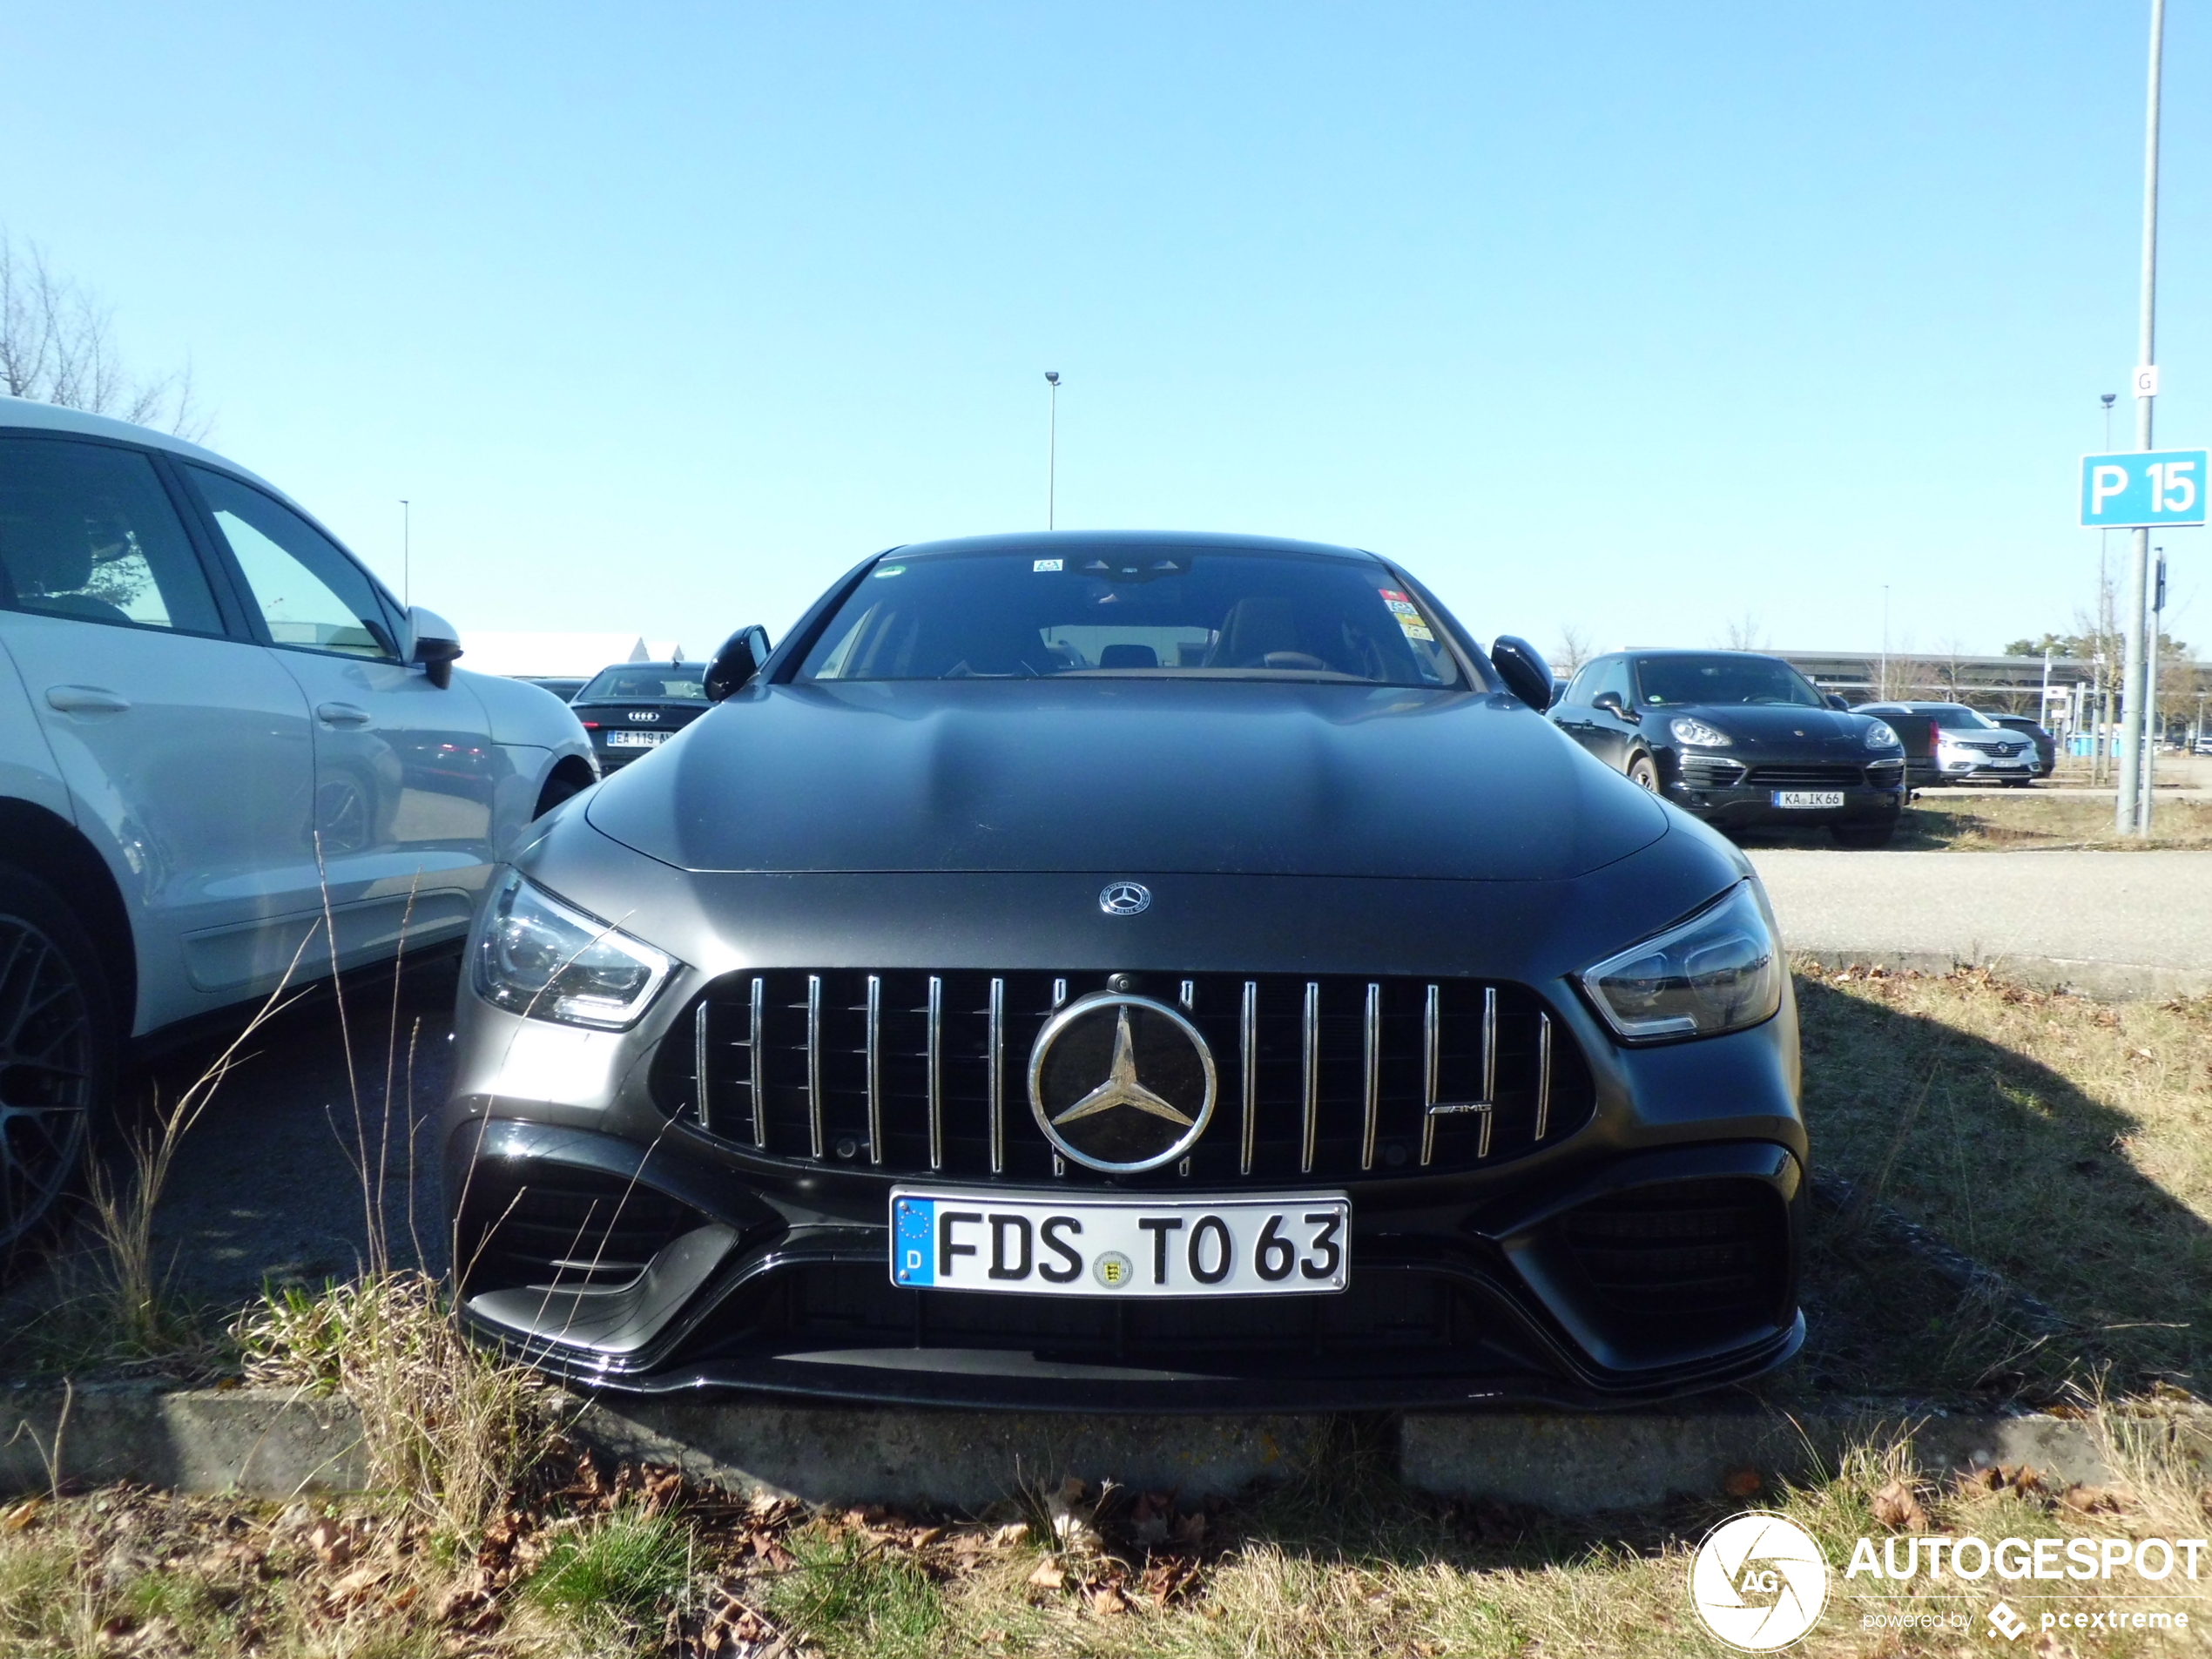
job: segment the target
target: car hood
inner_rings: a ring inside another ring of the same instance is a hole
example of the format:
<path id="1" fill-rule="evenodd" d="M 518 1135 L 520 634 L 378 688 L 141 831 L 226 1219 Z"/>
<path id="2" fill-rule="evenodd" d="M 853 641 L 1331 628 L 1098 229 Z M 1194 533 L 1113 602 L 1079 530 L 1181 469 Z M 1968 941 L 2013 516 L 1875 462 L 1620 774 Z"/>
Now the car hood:
<path id="1" fill-rule="evenodd" d="M 1625 857 L 1668 833 L 1668 811 L 1518 701 L 1496 693 L 1303 684 L 1132 679 L 864 683 L 755 687 L 723 704 L 661 750 L 610 779 L 589 798 L 588 821 L 603 834 L 661 861 L 698 872 L 1076 872 L 1358 875 L 1523 880 L 1568 879 Z"/>
<path id="2" fill-rule="evenodd" d="M 1677 705 L 1644 711 L 1644 718 L 1664 731 L 1670 718 L 1686 716 L 1699 719 L 1731 737 L 1736 747 L 1759 752 L 1824 751 L 1833 749 L 1863 750 L 1869 718 L 1853 713 L 1792 705 L 1726 704 L 1708 705 Z"/>

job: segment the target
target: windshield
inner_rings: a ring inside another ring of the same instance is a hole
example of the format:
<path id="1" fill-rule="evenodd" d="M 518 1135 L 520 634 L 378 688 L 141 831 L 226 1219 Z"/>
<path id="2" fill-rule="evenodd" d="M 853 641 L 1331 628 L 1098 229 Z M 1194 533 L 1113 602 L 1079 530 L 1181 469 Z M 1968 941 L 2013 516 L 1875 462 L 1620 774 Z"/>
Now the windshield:
<path id="1" fill-rule="evenodd" d="M 841 680 L 1090 676 L 1265 678 L 1441 687 L 1463 684 L 1460 668 L 1422 611 L 1379 561 L 1293 550 L 1098 545 L 1040 557 L 1035 545 L 1018 550 L 885 556 L 835 614 L 799 669 L 800 679 Z"/>
<path id="2" fill-rule="evenodd" d="M 1712 656 L 1668 656 L 1637 658 L 1635 665 L 1642 703 L 1656 706 L 1762 704 L 1824 708 L 1824 700 L 1804 677 L 1784 662 L 1764 658 L 1716 654 Z"/>
<path id="3" fill-rule="evenodd" d="M 1985 718 L 1978 711 L 1964 705 L 1946 705 L 1926 709 L 1923 711 L 1938 725 L 1951 730 L 1982 730 L 1995 729 L 1993 723 Z"/>
<path id="4" fill-rule="evenodd" d="M 705 702 L 702 666 L 685 665 L 627 664 L 602 671 L 572 701 L 578 702 L 609 700 L 681 700 Z"/>

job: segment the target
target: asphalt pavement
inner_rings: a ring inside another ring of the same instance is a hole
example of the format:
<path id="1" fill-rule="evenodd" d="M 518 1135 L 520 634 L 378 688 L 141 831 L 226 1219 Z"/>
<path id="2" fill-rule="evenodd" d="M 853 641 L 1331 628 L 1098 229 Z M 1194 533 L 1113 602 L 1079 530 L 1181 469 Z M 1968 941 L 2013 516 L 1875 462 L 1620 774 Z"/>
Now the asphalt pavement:
<path id="1" fill-rule="evenodd" d="M 2000 967 L 2027 980 L 2113 997 L 2212 992 L 2212 853 L 2192 851 L 2018 851 L 1996 853 L 1760 849 L 1748 852 L 1770 895 L 1787 948 L 1833 964 L 1852 961 L 1938 968 L 1960 963 Z"/>

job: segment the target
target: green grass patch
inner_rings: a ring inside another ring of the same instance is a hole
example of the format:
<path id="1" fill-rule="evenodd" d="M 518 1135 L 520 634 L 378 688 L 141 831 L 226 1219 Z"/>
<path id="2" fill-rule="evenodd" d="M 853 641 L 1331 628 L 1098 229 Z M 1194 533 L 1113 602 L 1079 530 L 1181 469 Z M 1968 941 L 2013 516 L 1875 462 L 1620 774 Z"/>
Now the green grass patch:
<path id="1" fill-rule="evenodd" d="M 528 1595 L 538 1606 L 581 1616 L 610 1614 L 629 1622 L 654 1615 L 683 1593 L 693 1569 L 691 1539 L 688 1530 L 671 1518 L 626 1507 L 615 1510 L 578 1534 L 557 1539 L 528 1582 Z"/>
<path id="2" fill-rule="evenodd" d="M 833 1659 L 849 1656 L 888 1659 L 933 1653 L 948 1619 L 944 1595 L 927 1573 L 905 1554 L 873 1544 L 858 1534 L 808 1529 L 796 1533 L 786 1541 L 794 1566 L 770 1587 L 767 1608 L 781 1622 L 803 1633 Z"/>

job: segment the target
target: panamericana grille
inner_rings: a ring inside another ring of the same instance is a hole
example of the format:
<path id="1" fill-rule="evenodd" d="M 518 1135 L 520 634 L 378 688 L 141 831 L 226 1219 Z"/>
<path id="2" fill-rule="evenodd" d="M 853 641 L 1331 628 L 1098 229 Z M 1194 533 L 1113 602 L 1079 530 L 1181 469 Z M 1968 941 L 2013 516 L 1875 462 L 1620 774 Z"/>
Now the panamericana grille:
<path id="1" fill-rule="evenodd" d="M 1865 785 L 1865 769 L 1859 765 L 1810 764 L 1777 765 L 1753 766 L 1746 780 L 1750 786 L 1765 787 L 1855 788 Z"/>
<path id="2" fill-rule="evenodd" d="M 1668 1315 L 1737 1318 L 1770 1318 L 1784 1294 L 1788 1267 L 1788 1224 L 1778 1197 L 1761 1182 L 1717 1177 L 1633 1189 L 1586 1204 L 1568 1212 L 1560 1223 L 1566 1243 L 1601 1294 L 1621 1313 L 1637 1314 L 1664 1309 Z"/>
<path id="3" fill-rule="evenodd" d="M 1212 1120 L 1187 1159 L 1157 1176 L 1214 1184 L 1406 1175 L 1486 1167 L 1527 1155 L 1583 1127 L 1595 1109 L 1592 1076 L 1570 1035 L 1530 988 L 1504 982 L 1336 976 L 1143 975 L 1128 988 L 1178 1007 L 1203 1033 L 1214 1057 L 1218 1087 Z M 1033 1118 L 1026 1085 L 1031 1049 L 1045 1020 L 1071 1000 L 1107 988 L 1108 974 L 827 970 L 738 974 L 714 983 L 663 1043 L 655 1080 L 664 1103 L 719 1136 L 776 1160 L 844 1165 L 896 1175 L 939 1174 L 1018 1183 L 1103 1184 L 1105 1178 L 1059 1158 Z"/>

